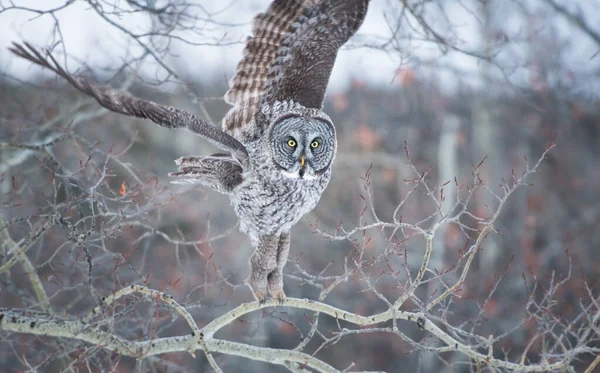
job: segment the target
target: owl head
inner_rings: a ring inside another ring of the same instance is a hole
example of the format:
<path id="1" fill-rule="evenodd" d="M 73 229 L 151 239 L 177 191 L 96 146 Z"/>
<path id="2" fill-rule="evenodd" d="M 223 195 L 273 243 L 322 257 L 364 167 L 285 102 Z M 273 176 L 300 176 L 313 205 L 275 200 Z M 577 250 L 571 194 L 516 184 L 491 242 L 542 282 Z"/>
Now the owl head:
<path id="1" fill-rule="evenodd" d="M 333 124 L 323 118 L 291 115 L 277 119 L 270 129 L 268 138 L 274 163 L 284 177 L 297 179 L 311 180 L 322 174 L 330 168 L 336 153 L 336 136 Z"/>

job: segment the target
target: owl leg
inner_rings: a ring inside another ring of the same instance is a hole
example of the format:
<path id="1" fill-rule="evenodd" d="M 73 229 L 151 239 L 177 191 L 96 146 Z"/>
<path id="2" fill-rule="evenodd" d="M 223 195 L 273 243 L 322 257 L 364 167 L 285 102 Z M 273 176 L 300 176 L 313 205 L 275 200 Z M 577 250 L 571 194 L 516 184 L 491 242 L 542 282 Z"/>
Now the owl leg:
<path id="1" fill-rule="evenodd" d="M 268 284 L 268 276 L 277 266 L 277 256 L 279 236 L 273 235 L 259 237 L 258 243 L 250 259 L 250 264 L 251 270 L 250 275 L 245 282 L 249 285 L 256 300 L 262 303 L 266 300 Z"/>
<path id="2" fill-rule="evenodd" d="M 277 263 L 276 268 L 268 274 L 268 285 L 271 296 L 279 300 L 281 305 L 286 296 L 283 289 L 283 269 L 286 265 L 290 247 L 290 232 L 285 232 L 280 235 L 277 247 L 277 254 L 276 252 Z"/>

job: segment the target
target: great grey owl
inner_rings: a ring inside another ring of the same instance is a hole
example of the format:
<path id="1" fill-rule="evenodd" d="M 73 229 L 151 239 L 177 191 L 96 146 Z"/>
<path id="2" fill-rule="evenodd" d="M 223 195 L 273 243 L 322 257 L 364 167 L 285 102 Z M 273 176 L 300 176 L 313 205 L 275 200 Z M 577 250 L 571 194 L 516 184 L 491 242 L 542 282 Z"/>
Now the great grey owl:
<path id="1" fill-rule="evenodd" d="M 329 181 L 337 144 L 335 128 L 329 117 L 321 110 L 328 81 L 339 49 L 357 30 L 365 17 L 369 0 L 274 0 L 266 12 L 255 16 L 252 37 L 248 38 L 243 57 L 225 95 L 225 101 L 233 106 L 223 120 L 221 131 L 188 112 L 130 96 L 107 87 L 89 84 L 85 79 L 68 74 L 48 51 L 46 56 L 28 44 L 14 44 L 11 51 L 17 55 L 53 71 L 81 91 L 93 97 L 104 107 L 115 112 L 148 119 L 167 128 L 185 128 L 212 141 L 227 153 L 198 157 L 184 157 L 176 160 L 180 172 L 170 174 L 179 183 L 199 183 L 228 195 L 240 221 L 240 229 L 250 236 L 255 250 L 250 260 L 251 271 L 247 281 L 256 299 L 263 302 L 268 292 L 282 302 L 285 297 L 282 271 L 288 257 L 291 227 L 305 214 L 314 208 Z"/>

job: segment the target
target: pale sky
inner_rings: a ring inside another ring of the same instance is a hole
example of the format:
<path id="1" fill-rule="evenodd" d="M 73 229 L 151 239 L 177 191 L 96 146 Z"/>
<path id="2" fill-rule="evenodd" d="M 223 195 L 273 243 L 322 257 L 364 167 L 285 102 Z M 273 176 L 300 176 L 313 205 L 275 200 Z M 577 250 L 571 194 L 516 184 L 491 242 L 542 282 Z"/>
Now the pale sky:
<path id="1" fill-rule="evenodd" d="M 432 61 L 451 70 L 435 68 L 436 77 L 444 89 L 451 90 L 459 84 L 477 84 L 482 63 L 477 59 L 452 51 L 443 56 L 435 44 L 422 41 L 417 33 L 405 31 L 399 45 L 402 54 L 396 51 L 385 52 L 367 48 L 346 49 L 340 53 L 330 81 L 330 92 L 345 88 L 352 76 L 380 86 L 390 86 L 398 67 L 418 67 L 419 73 L 428 74 L 427 66 Z M 130 39 L 95 13 L 86 1 L 77 1 L 56 14 L 68 55 L 74 59 L 69 60 L 68 71 L 75 71 L 80 65 L 77 61 L 84 61 L 94 68 L 118 67 L 131 51 L 135 53 L 137 48 Z M 599 48 L 565 21 L 556 22 L 555 30 L 548 31 L 544 25 L 536 25 L 528 18 L 511 12 L 518 9 L 513 0 L 505 0 L 495 3 L 496 21 L 512 40 L 533 34 L 541 39 L 544 32 L 556 32 L 570 44 L 566 60 L 576 73 L 586 74 L 590 71 L 600 71 L 600 55 L 593 57 Z M 21 79 L 41 73 L 41 69 L 21 60 L 16 59 L 4 51 L 11 41 L 28 41 L 39 47 L 51 45 L 55 40 L 53 32 L 54 20 L 49 14 L 36 18 L 34 13 L 20 10 L 8 10 L 0 14 L 0 70 Z M 200 42 L 211 40 L 238 41 L 250 33 L 251 21 L 255 14 L 266 9 L 271 0 L 240 0 L 218 1 L 198 0 L 197 3 L 215 15 L 214 20 L 227 25 L 203 24 L 195 25 L 203 28 L 201 37 L 187 33 L 181 36 Z M 241 43 L 225 46 L 192 46 L 175 43 L 173 49 L 179 57 L 164 60 L 168 65 L 188 77 L 231 77 L 241 56 L 243 47 Z M 428 20 L 442 36 L 459 41 L 463 49 L 477 49 L 483 45 L 481 38 L 481 18 L 474 0 L 443 1 L 448 19 L 435 15 L 439 10 L 431 6 Z M 371 42 L 380 43 L 391 35 L 387 20 L 399 9 L 400 1 L 373 0 L 364 23 L 353 43 Z M 531 56 L 518 42 L 504 49 L 500 56 L 504 62 L 517 65 Z M 138 32 L 149 30 L 151 26 L 147 17 L 137 14 L 114 20 L 130 30 Z M 18 4 L 23 7 L 47 9 L 63 5 L 66 0 L 18 0 Z M 578 4 L 584 8 L 588 20 L 600 19 L 600 0 L 578 0 Z M 529 72 L 516 68 L 510 71 L 510 79 L 518 83 L 527 81 Z M 157 74 L 156 66 L 146 62 L 141 73 L 150 80 Z M 530 9 L 545 9 L 538 0 L 524 0 Z M 587 90 L 596 91 L 597 83 L 583 81 L 582 86 Z M 1 6 L 8 6 L 8 0 L 0 0 Z M 598 22 L 589 22 L 593 27 Z M 398 8 L 390 7 L 394 3 Z"/>

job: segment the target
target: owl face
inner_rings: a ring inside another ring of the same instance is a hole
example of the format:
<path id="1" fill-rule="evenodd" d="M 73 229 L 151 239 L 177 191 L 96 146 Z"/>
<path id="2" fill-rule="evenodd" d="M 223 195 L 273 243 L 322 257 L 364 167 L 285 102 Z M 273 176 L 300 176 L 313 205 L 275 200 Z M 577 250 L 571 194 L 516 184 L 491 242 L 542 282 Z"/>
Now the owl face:
<path id="1" fill-rule="evenodd" d="M 274 162 L 283 175 L 289 178 L 311 180 L 326 171 L 332 163 L 336 150 L 335 130 L 332 124 L 320 119 L 298 116 L 289 116 L 281 119 L 272 125 L 269 134 L 269 140 Z"/>

